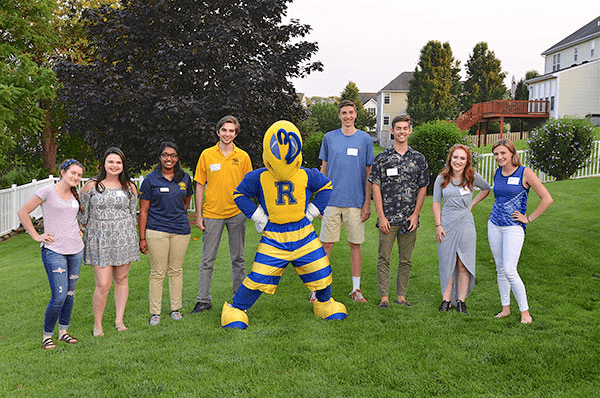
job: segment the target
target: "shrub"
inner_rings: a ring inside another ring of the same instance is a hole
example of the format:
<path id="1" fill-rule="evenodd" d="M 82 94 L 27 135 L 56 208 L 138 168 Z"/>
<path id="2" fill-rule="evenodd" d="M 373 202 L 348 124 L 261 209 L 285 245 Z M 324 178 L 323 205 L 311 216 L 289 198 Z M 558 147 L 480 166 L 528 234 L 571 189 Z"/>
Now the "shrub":
<path id="1" fill-rule="evenodd" d="M 540 127 L 532 131 L 528 142 L 531 157 L 530 161 L 532 166 L 560 180 L 567 179 L 587 163 L 591 153 L 594 136 L 593 127 L 589 120 L 585 119 L 563 118 L 550 120 Z"/>
<path id="2" fill-rule="evenodd" d="M 319 155 L 321 144 L 325 134 L 320 132 L 315 132 L 310 134 L 307 138 L 303 140 L 303 146 L 302 150 L 303 158 L 303 167 L 310 168 L 320 168 L 321 162 L 319 159 Z"/>
<path id="3" fill-rule="evenodd" d="M 428 163 L 430 180 L 428 188 L 428 194 L 432 193 L 432 189 L 435 179 L 444 167 L 450 148 L 456 144 L 463 144 L 470 147 L 465 137 L 465 133 L 461 132 L 454 122 L 440 121 L 431 121 L 424 124 L 417 126 L 409 137 L 409 145 L 414 149 L 422 153 L 426 158 Z"/>

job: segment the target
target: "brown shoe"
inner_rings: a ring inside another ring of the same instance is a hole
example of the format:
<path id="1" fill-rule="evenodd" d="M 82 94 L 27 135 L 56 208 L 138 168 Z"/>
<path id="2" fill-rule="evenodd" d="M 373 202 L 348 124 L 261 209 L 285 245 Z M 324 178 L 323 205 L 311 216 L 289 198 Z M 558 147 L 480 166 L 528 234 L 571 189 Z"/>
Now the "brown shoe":
<path id="1" fill-rule="evenodd" d="M 361 292 L 360 289 L 356 289 L 349 293 L 349 294 L 354 301 L 357 302 L 368 302 L 364 297 Z"/>

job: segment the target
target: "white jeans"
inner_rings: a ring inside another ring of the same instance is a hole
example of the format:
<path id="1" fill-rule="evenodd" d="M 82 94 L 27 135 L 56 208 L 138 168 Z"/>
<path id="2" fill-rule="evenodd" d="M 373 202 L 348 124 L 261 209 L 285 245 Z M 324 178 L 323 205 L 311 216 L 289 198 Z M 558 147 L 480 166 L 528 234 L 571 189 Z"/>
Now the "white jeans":
<path id="1" fill-rule="evenodd" d="M 511 288 L 518 305 L 521 312 L 529 309 L 525 287 L 517 271 L 517 266 L 524 240 L 524 229 L 520 226 L 497 226 L 488 221 L 488 240 L 493 257 L 496 264 L 497 276 L 497 280 L 502 306 L 510 306 L 510 292 Z"/>

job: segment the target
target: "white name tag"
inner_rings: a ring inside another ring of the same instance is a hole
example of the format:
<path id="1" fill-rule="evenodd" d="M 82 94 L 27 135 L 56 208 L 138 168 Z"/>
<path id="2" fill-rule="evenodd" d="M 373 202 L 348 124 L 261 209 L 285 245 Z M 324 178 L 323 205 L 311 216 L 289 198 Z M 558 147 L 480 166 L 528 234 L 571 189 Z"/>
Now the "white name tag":
<path id="1" fill-rule="evenodd" d="M 519 177 L 509 177 L 507 183 L 509 185 L 518 185 L 519 183 Z"/>
<path id="2" fill-rule="evenodd" d="M 116 194 L 117 197 L 124 197 L 126 196 L 125 192 L 121 191 L 118 191 Z"/>
<path id="3" fill-rule="evenodd" d="M 397 176 L 398 174 L 398 168 L 389 168 L 387 169 L 386 170 L 386 175 L 389 176 Z"/>
<path id="4" fill-rule="evenodd" d="M 347 155 L 350 156 L 358 156 L 358 148 L 347 148 Z"/>
<path id="5" fill-rule="evenodd" d="M 76 201 L 78 200 L 73 199 L 71 202 L 71 207 L 74 208 L 80 209 L 78 208 L 80 207 L 78 202 Z"/>
<path id="6" fill-rule="evenodd" d="M 221 166 L 220 163 L 216 163 L 218 164 L 210 164 L 210 166 L 209 167 L 211 172 L 213 172 L 221 170 Z"/>
<path id="7" fill-rule="evenodd" d="M 160 187 L 160 192 L 167 192 L 171 191 L 169 189 L 169 187 Z"/>
<path id="8" fill-rule="evenodd" d="M 460 195 L 465 195 L 473 193 L 467 188 L 466 187 L 462 187 L 459 192 L 460 192 Z"/>

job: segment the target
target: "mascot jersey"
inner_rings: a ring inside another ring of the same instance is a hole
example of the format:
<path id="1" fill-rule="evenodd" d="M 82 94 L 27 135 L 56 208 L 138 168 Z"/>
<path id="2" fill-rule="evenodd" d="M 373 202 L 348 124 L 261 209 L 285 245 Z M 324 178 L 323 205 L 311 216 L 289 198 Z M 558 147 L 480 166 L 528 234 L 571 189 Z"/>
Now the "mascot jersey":
<path id="1" fill-rule="evenodd" d="M 305 215 L 310 200 L 314 193 L 312 202 L 322 214 L 326 206 L 332 191 L 331 181 L 316 169 L 300 168 L 285 181 L 280 181 L 265 167 L 247 174 L 234 192 L 234 201 L 247 217 L 251 218 L 258 207 L 251 198 L 256 198 L 268 216 L 269 221 L 266 226 L 258 247 L 251 273 L 244 280 L 243 285 L 252 290 L 259 290 L 273 295 L 287 264 L 291 262 L 305 285 L 312 291 L 324 289 L 332 283 L 332 273 L 327 256 L 310 222 Z"/>

